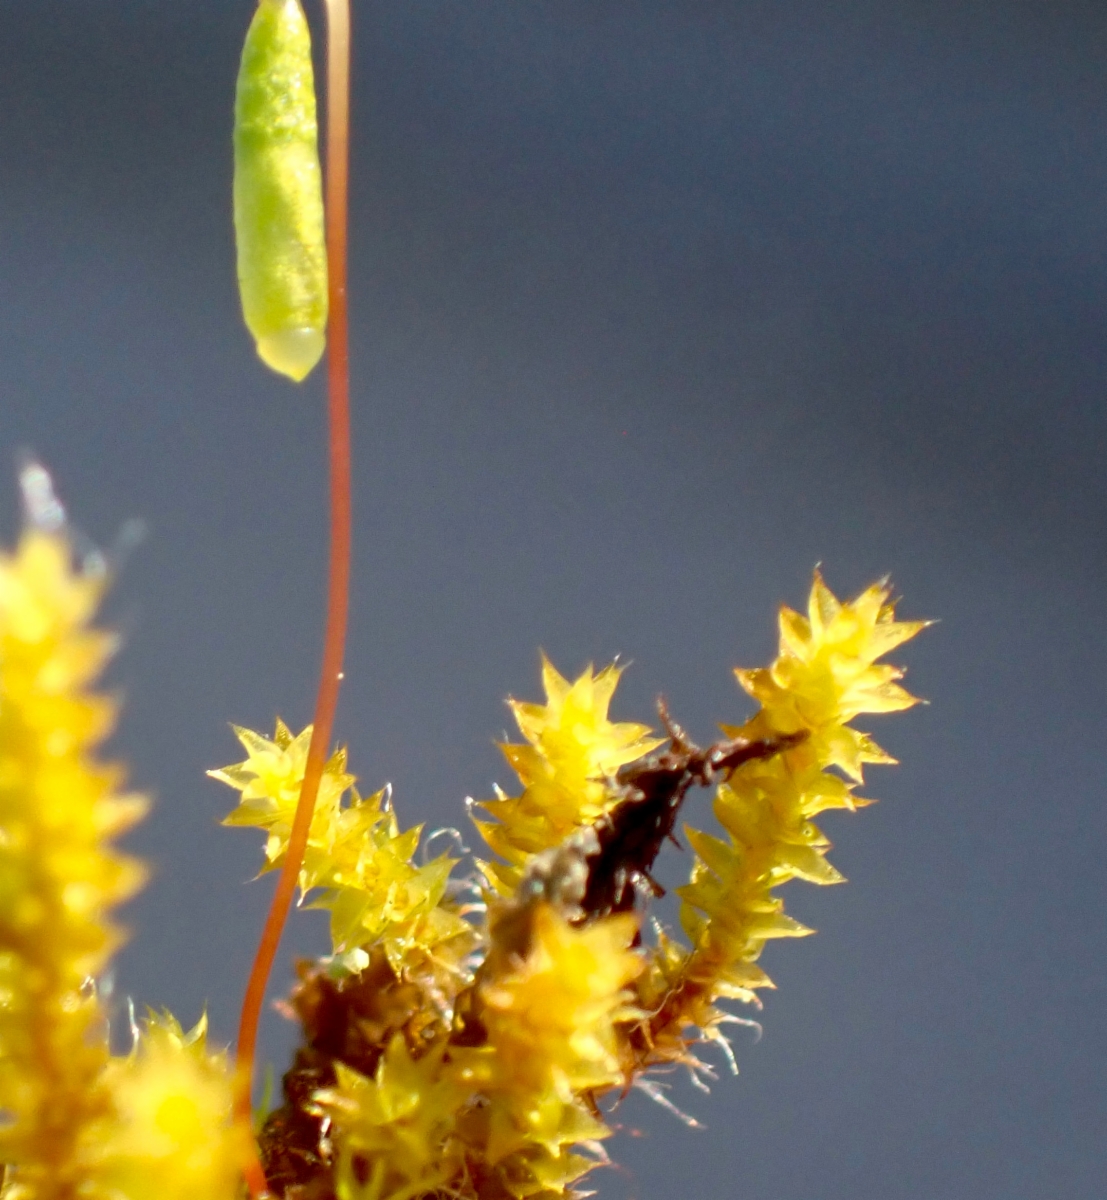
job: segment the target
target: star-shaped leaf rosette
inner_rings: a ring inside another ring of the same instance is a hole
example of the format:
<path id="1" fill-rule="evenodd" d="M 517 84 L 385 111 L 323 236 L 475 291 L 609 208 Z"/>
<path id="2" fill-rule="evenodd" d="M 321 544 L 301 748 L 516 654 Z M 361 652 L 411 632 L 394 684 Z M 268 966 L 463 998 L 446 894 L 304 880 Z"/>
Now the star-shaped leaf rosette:
<path id="1" fill-rule="evenodd" d="M 401 831 L 386 788 L 363 800 L 340 749 L 326 764 L 299 879 L 302 900 L 331 910 L 333 956 L 304 965 L 287 1008 L 303 1025 L 303 1045 L 284 1081 L 284 1104 L 268 1117 L 260 1141 L 265 1178 L 284 1195 L 324 1193 L 370 1200 L 410 1200 L 415 1197 L 568 1197 L 588 1170 L 607 1160 L 601 1143 L 612 1134 L 603 1112 L 633 1085 L 661 1097 L 654 1074 L 678 1064 L 712 1074 L 698 1054 L 706 1041 L 730 1054 L 724 1026 L 740 1019 L 724 1003 L 757 1004 L 756 990 L 772 985 L 759 962 L 766 941 L 813 932 L 786 914 L 778 888 L 793 877 L 824 885 L 843 881 L 826 856 L 830 844 L 813 819 L 828 808 L 855 809 L 872 802 L 855 794 L 865 765 L 894 762 L 853 719 L 908 708 L 918 701 L 899 685 L 902 669 L 877 660 L 921 630 L 927 622 L 896 622 L 887 584 L 875 584 L 850 603 L 839 603 L 816 573 L 806 615 L 782 609 L 779 656 L 766 668 L 736 671 L 739 684 L 761 707 L 712 746 L 697 747 L 660 706 L 666 735 L 607 717 L 621 668 L 588 669 L 570 683 L 543 657 L 544 704 L 508 700 L 524 741 L 501 747 L 523 790 L 477 803 L 476 827 L 495 857 L 466 872 L 447 854 L 416 865 L 421 827 Z M 296 737 L 279 721 L 273 739 L 236 729 L 249 757 L 212 775 L 241 791 L 241 803 L 225 823 L 264 829 L 266 868 L 280 864 L 301 783 L 310 729 Z M 713 786 L 716 832 L 682 827 L 694 855 L 688 884 L 679 890 L 684 940 L 644 919 L 659 890 L 651 870 L 693 786 Z"/>

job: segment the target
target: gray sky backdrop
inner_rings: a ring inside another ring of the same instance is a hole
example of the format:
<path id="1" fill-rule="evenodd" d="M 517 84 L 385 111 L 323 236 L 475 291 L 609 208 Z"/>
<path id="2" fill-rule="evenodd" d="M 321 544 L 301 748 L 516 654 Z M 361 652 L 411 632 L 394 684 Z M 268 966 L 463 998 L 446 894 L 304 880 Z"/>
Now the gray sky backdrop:
<path id="1" fill-rule="evenodd" d="M 907 614 L 943 620 L 902 654 L 930 707 L 871 726 L 904 765 L 870 772 L 878 808 L 825 821 L 849 886 L 824 891 L 791 884 L 788 904 L 819 936 L 770 947 L 764 1041 L 737 1038 L 742 1073 L 703 1098 L 679 1083 L 673 1095 L 710 1126 L 690 1131 L 640 1097 L 629 1101 L 602 1197 L 811 1200 L 1100 1200 L 1107 1193 L 1104 801 L 1107 248 L 1107 11 L 1101 3 L 902 0 L 355 0 L 353 308 L 357 538 L 353 623 L 339 728 L 366 787 L 392 779 L 405 820 L 461 824 L 463 797 L 513 782 L 492 743 L 508 724 L 504 695 L 537 698 L 539 646 L 567 673 L 618 654 L 633 661 L 615 709 L 622 718 L 648 718 L 658 690 L 699 737 L 748 711 L 729 672 L 772 654 L 776 605 L 802 602 L 817 560 L 840 593 L 892 572 Z M 120 990 L 193 1020 L 204 1003 L 227 1041 L 270 884 L 246 884 L 260 858 L 257 837 L 216 827 L 233 796 L 202 773 L 239 757 L 226 724 L 308 720 L 320 644 L 325 488 L 321 376 L 296 390 L 260 367 L 237 315 L 229 211 L 231 90 L 251 0 L 0 0 L 0 462 L 30 446 L 48 463 L 79 527 L 107 547 L 131 516 L 149 525 L 110 602 L 128 643 L 113 676 L 128 702 L 118 747 L 158 806 L 131 843 L 155 863 L 156 879 L 130 912 L 137 936 L 120 960 Z M 273 994 L 288 986 L 290 956 L 324 948 L 322 918 L 296 918 Z M 265 1052 L 283 1065 L 292 1032 L 269 1016 Z M 16 530 L 13 485 L 0 526 Z"/>

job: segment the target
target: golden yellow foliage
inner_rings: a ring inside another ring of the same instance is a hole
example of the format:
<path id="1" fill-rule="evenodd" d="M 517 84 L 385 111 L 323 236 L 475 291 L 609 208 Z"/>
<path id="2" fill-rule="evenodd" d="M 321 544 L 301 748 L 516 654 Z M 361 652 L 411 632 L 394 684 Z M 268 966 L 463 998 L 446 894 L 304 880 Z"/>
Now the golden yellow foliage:
<path id="1" fill-rule="evenodd" d="M 894 762 L 869 736 L 848 724 L 857 714 L 899 711 L 919 702 L 896 683 L 904 671 L 876 660 L 923 629 L 928 622 L 896 622 L 887 584 L 875 584 L 846 605 L 838 602 L 816 571 L 806 618 L 786 607 L 780 614 L 780 654 L 769 668 L 735 671 L 741 686 L 763 706 L 749 722 L 727 734 L 758 739 L 774 734 L 804 733 L 803 741 L 777 755 L 744 763 L 718 789 L 713 810 L 728 837 L 724 840 L 686 826 L 686 834 L 697 855 L 689 884 L 681 890 L 683 923 L 693 942 L 693 953 L 682 966 L 686 1006 L 670 1005 L 663 1019 L 698 1026 L 715 1039 L 726 1016 L 712 1005 L 717 998 L 754 999 L 754 990 L 772 983 L 756 963 L 767 940 L 813 932 L 786 915 L 774 889 L 794 877 L 825 886 L 844 879 L 825 857 L 831 843 L 811 819 L 829 808 L 854 808 L 872 802 L 853 795 L 866 763 Z"/>
<path id="2" fill-rule="evenodd" d="M 347 1066 L 338 1066 L 336 1087 L 317 1092 L 316 1103 L 333 1120 L 340 1149 L 338 1174 L 343 1192 L 363 1200 L 405 1200 L 437 1191 L 463 1168 L 463 1150 L 455 1135 L 456 1113 L 472 1091 L 444 1062 L 444 1046 L 438 1046 L 415 1060 L 399 1033 L 388 1043 L 372 1081 Z"/>
<path id="3" fill-rule="evenodd" d="M 329 909 L 335 955 L 352 955 L 350 962 L 363 962 L 362 948 L 380 943 L 397 972 L 421 967 L 432 976 L 462 972 L 463 959 L 475 946 L 475 935 L 446 891 L 455 859 L 442 855 L 418 867 L 412 861 L 422 833 L 421 825 L 401 833 L 386 788 L 365 799 L 352 788 L 357 778 L 346 771 L 346 751 L 338 750 L 325 765 L 299 879 L 302 894 L 320 888 L 311 906 Z M 282 863 L 305 770 L 311 726 L 295 737 L 279 719 L 272 740 L 237 726 L 234 732 L 249 754 L 243 762 L 208 773 L 241 792 L 241 803 L 224 821 L 226 825 L 259 827 L 268 831 L 265 870 Z"/>
<path id="4" fill-rule="evenodd" d="M 526 789 L 518 798 L 499 793 L 496 799 L 479 803 L 496 822 L 475 822 L 487 844 L 509 864 L 480 864 L 489 881 L 503 894 L 509 894 L 518 883 L 529 857 L 559 844 L 580 827 L 594 823 L 618 800 L 609 783 L 620 767 L 653 751 L 665 740 L 653 737 L 648 726 L 630 723 L 611 723 L 607 718 L 608 707 L 623 670 L 613 663 L 595 675 L 590 666 L 571 684 L 542 656 L 542 679 L 547 701 L 545 705 L 508 700 L 526 745 L 505 744 L 500 747 Z"/>
<path id="5" fill-rule="evenodd" d="M 112 729 L 115 704 L 88 688 L 114 650 L 115 638 L 90 626 L 105 584 L 103 574 L 73 568 L 71 547 L 63 536 L 31 529 L 11 555 L 0 555 L 0 1107 L 11 1121 L 0 1133 L 0 1159 L 13 1166 L 6 1200 L 60 1200 L 86 1192 L 94 1151 L 86 1142 L 87 1129 L 111 1110 L 102 1075 L 107 1059 L 106 1032 L 92 982 L 122 938 L 109 913 L 140 886 L 144 873 L 137 863 L 111 849 L 111 840 L 142 816 L 145 801 L 119 792 L 122 771 L 93 759 L 92 752 Z"/>
<path id="6" fill-rule="evenodd" d="M 209 776 L 240 791 L 240 805 L 223 820 L 225 825 L 256 827 L 267 831 L 264 871 L 274 869 L 283 861 L 303 780 L 312 729 L 309 725 L 296 738 L 278 717 L 273 740 L 239 726 L 231 726 L 248 755 L 243 762 L 207 772 Z M 301 893 L 313 888 L 329 869 L 336 838 L 340 833 L 339 812 L 343 795 L 357 779 L 346 772 L 345 752 L 334 753 L 326 764 L 319 787 L 304 861 L 299 877 Z"/>
<path id="7" fill-rule="evenodd" d="M 645 967 L 641 956 L 629 949 L 637 929 L 637 920 L 631 913 L 609 917 L 582 928 L 573 927 L 550 904 L 540 903 L 533 913 L 529 948 L 524 957 L 480 987 L 481 1014 L 488 1041 L 474 1061 L 473 1074 L 493 1103 L 487 1157 L 493 1163 L 530 1142 L 556 1154 L 564 1144 L 607 1136 L 608 1130 L 581 1107 L 580 1094 L 617 1085 L 623 1081 L 616 1027 L 638 1016 L 628 986 Z"/>
<path id="8" fill-rule="evenodd" d="M 814 818 L 829 808 L 857 808 L 864 765 L 893 761 L 853 720 L 917 703 L 898 683 L 903 671 L 878 660 L 925 624 L 896 621 L 887 585 L 878 584 L 843 605 L 816 574 L 806 616 L 783 609 L 779 654 L 769 667 L 736 673 L 760 711 L 704 752 L 671 725 L 666 751 L 646 726 L 608 720 L 619 668 L 588 669 L 571 683 L 543 659 L 544 704 L 510 702 L 526 743 L 503 747 L 525 791 L 486 802 L 480 831 L 506 862 L 481 866 L 494 891 L 477 904 L 475 881 L 453 881 L 450 856 L 415 862 L 423 829 L 400 830 L 388 788 L 362 798 L 341 749 L 326 764 L 298 882 L 312 903 L 330 910 L 334 956 L 301 968 L 302 986 L 292 1000 L 305 1025 L 305 1046 L 285 1081 L 286 1099 L 261 1131 L 261 1155 L 278 1191 L 311 1184 L 352 1200 L 411 1200 L 448 1195 L 463 1200 L 570 1200 L 576 1182 L 603 1158 L 598 1142 L 610 1135 L 597 1101 L 674 1062 L 697 1068 L 693 1045 L 704 1038 L 724 1043 L 722 1000 L 752 1001 L 770 982 L 758 962 L 767 940 L 810 933 L 785 913 L 777 888 L 794 877 L 823 885 L 841 882 Z M 143 801 L 117 792 L 121 773 L 91 757 L 114 717 L 113 704 L 89 690 L 114 641 L 91 626 L 104 578 L 73 567 L 65 536 L 32 529 L 11 556 L 0 555 L 0 1107 L 10 1120 L 0 1133 L 7 1200 L 235 1200 L 250 1148 L 248 1131 L 234 1119 L 234 1088 L 225 1055 L 207 1050 L 205 1021 L 187 1033 L 170 1016 L 150 1016 L 131 1055 L 112 1059 L 94 980 L 120 939 L 110 911 L 140 885 L 142 868 L 111 848 L 111 839 L 141 815 Z M 228 823 L 265 832 L 265 870 L 284 861 L 312 730 L 295 735 L 279 720 L 272 739 L 236 728 L 247 758 L 210 774 L 241 793 Z M 654 859 L 689 787 L 714 783 L 719 835 L 685 827 L 695 860 L 681 896 L 686 945 L 662 930 L 647 944 L 639 932 Z"/>
<path id="9" fill-rule="evenodd" d="M 88 689 L 115 648 L 115 639 L 91 625 L 106 582 L 104 573 L 76 568 L 65 534 L 30 529 L 12 555 L 0 555 L 0 1106 L 9 1122 L 0 1134 L 0 1157 L 8 1165 L 4 1200 L 74 1200 L 83 1198 L 233 1200 L 242 1161 L 243 1135 L 230 1124 L 230 1077 L 224 1058 L 204 1050 L 203 1024 L 187 1036 L 170 1017 L 151 1020 L 133 1057 L 110 1058 L 107 1021 L 94 984 L 123 935 L 111 922 L 111 910 L 136 891 L 145 876 L 140 864 L 112 849 L 111 841 L 143 815 L 145 800 L 118 791 L 123 772 L 91 757 L 114 723 L 115 704 Z"/>
<path id="10" fill-rule="evenodd" d="M 234 1200 L 246 1152 L 248 1132 L 232 1122 L 232 1080 L 225 1053 L 210 1053 L 206 1046 L 206 1018 L 186 1034 L 170 1015 L 150 1018 L 131 1057 L 112 1061 L 105 1079 L 113 1100 L 113 1116 L 91 1132 L 99 1162 L 97 1180 L 109 1194 L 133 1200 Z"/>

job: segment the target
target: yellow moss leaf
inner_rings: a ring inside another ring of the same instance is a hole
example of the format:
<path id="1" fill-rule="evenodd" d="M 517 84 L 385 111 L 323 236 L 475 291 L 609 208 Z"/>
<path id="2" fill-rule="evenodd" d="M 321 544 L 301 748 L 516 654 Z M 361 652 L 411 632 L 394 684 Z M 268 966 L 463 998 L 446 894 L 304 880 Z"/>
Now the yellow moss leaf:
<path id="1" fill-rule="evenodd" d="M 519 798 L 501 794 L 480 804 L 499 824 L 478 822 L 478 828 L 489 845 L 517 868 L 528 856 L 557 845 L 582 825 L 592 824 L 620 798 L 610 784 L 619 768 L 655 750 L 664 740 L 652 736 L 648 725 L 609 722 L 607 712 L 622 669 L 613 664 L 595 674 L 590 666 L 570 684 L 543 655 L 542 674 L 546 705 L 508 701 L 527 745 L 507 744 L 500 747 L 526 789 Z M 501 869 L 495 876 L 509 890 L 519 881 L 519 871 Z"/>

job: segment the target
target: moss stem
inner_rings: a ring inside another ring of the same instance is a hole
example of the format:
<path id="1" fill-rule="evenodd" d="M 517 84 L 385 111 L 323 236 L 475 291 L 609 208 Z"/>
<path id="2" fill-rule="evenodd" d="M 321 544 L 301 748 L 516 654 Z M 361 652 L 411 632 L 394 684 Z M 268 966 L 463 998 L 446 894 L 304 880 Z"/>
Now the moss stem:
<path id="1" fill-rule="evenodd" d="M 329 283 L 328 386 L 330 496 L 330 544 L 325 638 L 309 753 L 287 850 L 247 984 L 240 1019 L 236 1055 L 239 1076 L 236 1109 L 239 1120 L 251 1120 L 251 1089 L 260 1015 L 269 976 L 292 900 L 307 843 L 317 793 L 328 753 L 341 682 L 348 609 L 351 544 L 351 475 L 347 293 L 348 128 L 349 118 L 349 0 L 324 0 L 327 20 L 326 189 L 326 231 Z M 260 1162 L 255 1158 L 245 1173 L 254 1200 L 268 1190 Z"/>

